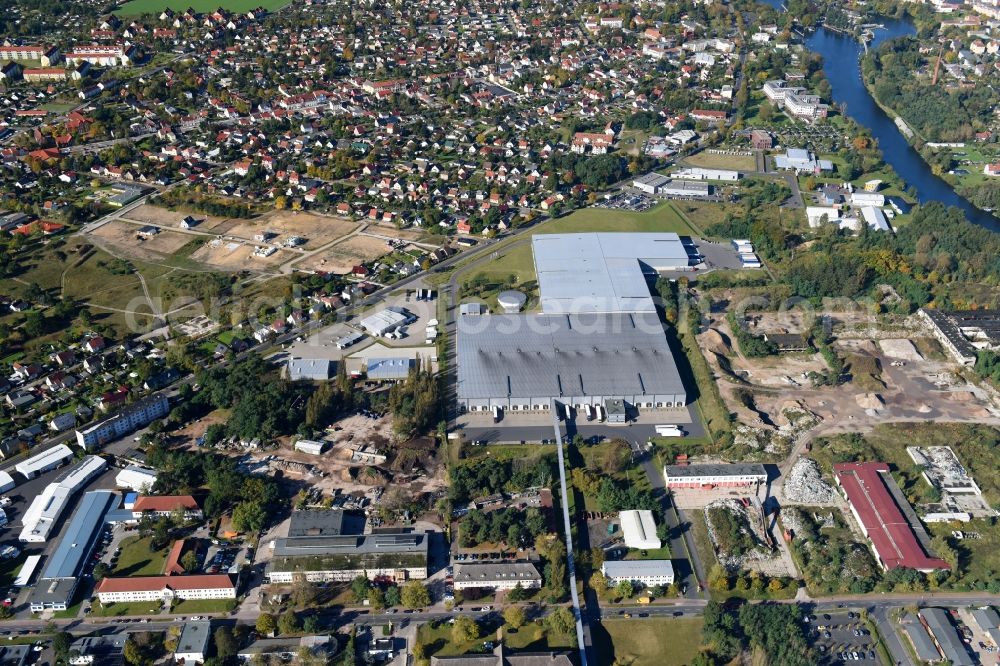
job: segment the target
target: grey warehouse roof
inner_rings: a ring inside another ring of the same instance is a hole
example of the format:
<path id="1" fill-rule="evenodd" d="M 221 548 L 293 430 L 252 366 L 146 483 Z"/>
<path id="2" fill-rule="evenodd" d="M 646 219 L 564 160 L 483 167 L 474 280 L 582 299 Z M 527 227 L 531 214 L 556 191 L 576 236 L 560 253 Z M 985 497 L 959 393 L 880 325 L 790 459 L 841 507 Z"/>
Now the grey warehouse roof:
<path id="1" fill-rule="evenodd" d="M 458 318 L 458 395 L 460 399 L 519 398 L 577 396 L 647 396 L 684 394 L 684 388 L 661 324 L 654 312 L 587 315 L 494 315 L 472 319 Z"/>
<path id="2" fill-rule="evenodd" d="M 411 368 L 414 364 L 414 360 L 409 358 L 383 358 L 368 358 L 366 366 L 366 373 L 369 379 L 378 380 L 389 380 L 406 379 L 409 373 Z"/>
<path id="3" fill-rule="evenodd" d="M 704 464 L 682 465 L 668 465 L 664 468 L 667 476 L 674 477 L 728 476 L 739 476 L 760 475 L 767 476 L 766 470 L 763 464 L 756 463 L 738 464 Z"/>
<path id="4" fill-rule="evenodd" d="M 615 560 L 604 562 L 603 566 L 606 576 L 610 578 L 623 578 L 627 576 L 641 577 L 648 576 L 673 576 L 674 572 L 671 560 Z"/>
<path id="5" fill-rule="evenodd" d="M 293 511 L 291 514 L 288 535 L 290 537 L 319 536 L 338 536 L 343 533 L 344 511 L 339 509 L 306 509 Z"/>
<path id="6" fill-rule="evenodd" d="M 83 559 L 89 555 L 94 540 L 104 524 L 107 511 L 116 496 L 112 491 L 99 490 L 85 493 L 76 512 L 73 516 L 58 546 L 49 559 L 40 577 L 41 579 L 60 578 L 76 578 L 79 574 Z"/>
<path id="7" fill-rule="evenodd" d="M 541 297 L 542 311 L 548 314 L 591 312 L 655 312 L 655 307 L 644 273 L 677 269 L 689 266 L 688 252 L 676 233 L 613 233 L 541 234 L 533 236 L 533 255 Z"/>
<path id="8" fill-rule="evenodd" d="M 919 613 L 926 623 L 945 656 L 954 666 L 974 666 L 976 662 L 972 659 L 960 638 L 957 630 L 947 618 L 947 614 L 942 608 L 922 608 Z"/>
<path id="9" fill-rule="evenodd" d="M 427 554 L 428 546 L 427 534 L 420 532 L 411 533 L 377 534 L 349 536 L 299 537 L 280 538 L 275 540 L 274 557 L 287 557 L 344 554 L 397 553 Z"/>
<path id="10" fill-rule="evenodd" d="M 494 562 L 483 563 L 455 564 L 454 579 L 456 583 L 475 582 L 486 583 L 511 580 L 518 581 L 533 581 L 542 579 L 535 565 L 529 562 L 514 563 Z"/>

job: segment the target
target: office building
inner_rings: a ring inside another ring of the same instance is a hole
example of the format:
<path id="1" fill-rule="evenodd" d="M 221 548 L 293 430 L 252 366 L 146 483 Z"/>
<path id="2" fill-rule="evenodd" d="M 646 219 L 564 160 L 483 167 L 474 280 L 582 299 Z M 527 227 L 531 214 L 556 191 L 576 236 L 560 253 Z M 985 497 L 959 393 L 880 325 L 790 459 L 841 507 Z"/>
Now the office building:
<path id="1" fill-rule="evenodd" d="M 168 603 L 173 600 L 206 599 L 236 599 L 236 588 L 230 576 L 225 574 L 208 574 L 202 575 L 124 577 L 102 579 L 95 590 L 102 604 L 141 602 L 146 601 Z"/>
<path id="2" fill-rule="evenodd" d="M 360 575 L 365 575 L 370 578 L 388 578 L 400 582 L 410 579 L 423 579 L 427 577 L 428 550 L 428 532 L 388 531 L 365 535 L 307 536 L 280 538 L 272 542 L 273 556 L 265 572 L 265 578 L 271 583 L 290 583 L 300 574 L 309 582 L 349 581 Z"/>
<path id="3" fill-rule="evenodd" d="M 541 587 L 542 579 L 535 565 L 529 562 L 475 562 L 471 563 L 458 563 L 454 565 L 454 589 L 459 590 L 471 588 L 483 588 L 497 590 L 511 590 L 519 585 L 524 589 L 537 589 Z"/>
<path id="4" fill-rule="evenodd" d="M 670 560 L 616 560 L 603 562 L 601 569 L 609 586 L 616 585 L 621 582 L 628 581 L 648 587 L 672 585 L 674 581 L 674 571 Z"/>
<path id="5" fill-rule="evenodd" d="M 751 487 L 767 482 L 767 473 L 764 465 L 758 463 L 740 464 L 720 464 L 668 465 L 664 467 L 664 475 L 667 488 L 700 488 L 709 489 L 717 487 Z"/>
<path id="6" fill-rule="evenodd" d="M 204 662 L 209 650 L 209 644 L 211 637 L 211 623 L 207 620 L 189 621 L 184 624 L 174 652 L 174 659 L 176 663 L 195 664 Z"/>

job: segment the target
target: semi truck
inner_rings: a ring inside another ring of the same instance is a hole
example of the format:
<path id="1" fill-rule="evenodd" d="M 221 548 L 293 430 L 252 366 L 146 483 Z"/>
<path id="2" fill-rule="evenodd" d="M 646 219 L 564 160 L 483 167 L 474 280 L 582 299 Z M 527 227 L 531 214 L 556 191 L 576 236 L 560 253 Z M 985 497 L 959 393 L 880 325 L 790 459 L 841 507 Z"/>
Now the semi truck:
<path id="1" fill-rule="evenodd" d="M 655 432 L 662 437 L 683 437 L 684 433 L 678 425 L 657 425 L 655 428 Z"/>

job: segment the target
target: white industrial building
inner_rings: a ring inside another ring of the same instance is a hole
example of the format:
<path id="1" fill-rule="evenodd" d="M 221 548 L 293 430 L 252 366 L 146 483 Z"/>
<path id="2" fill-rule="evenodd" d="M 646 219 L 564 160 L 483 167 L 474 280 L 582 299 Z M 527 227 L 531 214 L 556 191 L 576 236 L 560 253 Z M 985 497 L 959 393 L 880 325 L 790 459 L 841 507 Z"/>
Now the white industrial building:
<path id="1" fill-rule="evenodd" d="M 840 218 L 840 209 L 835 207 L 821 206 L 806 206 L 806 212 L 808 223 L 811 228 L 817 228 L 822 226 L 824 222 L 837 222 Z"/>
<path id="2" fill-rule="evenodd" d="M 87 456 L 46 487 L 32 502 L 26 510 L 21 520 L 23 527 L 18 540 L 27 543 L 44 543 L 48 538 L 54 526 L 59 519 L 72 496 L 79 491 L 92 479 L 105 470 L 108 462 L 97 456 Z"/>
<path id="3" fill-rule="evenodd" d="M 9 473 L 4 471 L 0 471 L 0 493 L 5 493 L 17 486 L 13 478 Z"/>
<path id="4" fill-rule="evenodd" d="M 731 182 L 736 182 L 739 178 L 739 172 L 735 170 L 715 169 L 696 167 L 688 167 L 673 173 L 671 177 L 688 180 L 709 180 Z"/>
<path id="5" fill-rule="evenodd" d="M 671 180 L 660 187 L 658 193 L 664 197 L 673 198 L 698 198 L 710 196 L 711 191 L 711 187 L 706 183 L 694 181 L 676 180 Z"/>
<path id="6" fill-rule="evenodd" d="M 321 455 L 327 443 L 321 441 L 317 441 L 305 439 L 300 439 L 294 443 L 294 450 L 313 455 Z"/>
<path id="7" fill-rule="evenodd" d="M 497 590 L 511 590 L 519 585 L 524 589 L 537 589 L 541 587 L 542 579 L 535 565 L 529 562 L 485 562 L 481 563 L 457 563 L 454 567 L 454 589 L 459 590 L 474 588 L 485 588 Z"/>
<path id="8" fill-rule="evenodd" d="M 813 153 L 806 149 L 791 148 L 787 150 L 785 155 L 778 155 L 774 158 L 776 168 L 786 170 L 793 170 L 799 173 L 809 172 L 810 173 L 819 173 L 823 171 L 833 171 L 833 161 L 822 159 L 817 159 Z"/>
<path id="9" fill-rule="evenodd" d="M 877 207 L 881 207 L 885 205 L 885 199 L 884 195 L 876 192 L 856 191 L 851 194 L 851 204 L 856 207 L 872 206 Z"/>
<path id="10" fill-rule="evenodd" d="M 647 194 L 658 194 L 662 186 L 669 182 L 669 178 L 654 172 L 650 172 L 633 180 L 633 187 Z"/>
<path id="11" fill-rule="evenodd" d="M 658 549 L 662 547 L 662 542 L 657 536 L 657 530 L 652 511 L 648 510 L 631 510 L 619 512 L 619 516 L 625 547 L 644 550 Z"/>
<path id="12" fill-rule="evenodd" d="M 156 484 L 157 476 L 156 471 L 136 465 L 130 465 L 117 474 L 115 480 L 116 486 L 120 488 L 130 489 L 139 492 L 147 492 Z"/>
<path id="13" fill-rule="evenodd" d="M 169 404 L 166 395 L 159 394 L 146 397 L 132 404 L 127 405 L 120 411 L 111 417 L 90 426 L 76 430 L 77 444 L 87 450 L 115 440 L 149 424 L 156 419 L 164 417 L 169 413 Z"/>
<path id="14" fill-rule="evenodd" d="M 35 478 L 40 474 L 56 468 L 71 460 L 74 454 L 71 448 L 65 444 L 61 444 L 41 452 L 15 465 L 15 470 L 27 479 Z"/>
<path id="15" fill-rule="evenodd" d="M 640 584 L 647 587 L 672 585 L 675 578 L 671 560 L 617 560 L 615 561 L 605 561 L 602 566 L 602 571 L 610 587 L 624 581 Z"/>
<path id="16" fill-rule="evenodd" d="M 861 209 L 862 217 L 867 225 L 873 230 L 882 231 L 891 231 L 891 228 L 882 210 L 872 206 L 866 206 Z"/>
<path id="17" fill-rule="evenodd" d="M 708 489 L 718 487 L 748 487 L 767 482 L 767 473 L 764 465 L 758 463 L 736 464 L 719 464 L 670 465 L 664 466 L 664 475 L 667 488 L 704 488 Z"/>
<path id="18" fill-rule="evenodd" d="M 377 337 L 382 336 L 395 330 L 415 320 L 414 316 L 406 311 L 402 308 L 394 307 L 389 307 L 366 317 L 360 320 L 358 324 L 363 330 L 372 335 Z"/>

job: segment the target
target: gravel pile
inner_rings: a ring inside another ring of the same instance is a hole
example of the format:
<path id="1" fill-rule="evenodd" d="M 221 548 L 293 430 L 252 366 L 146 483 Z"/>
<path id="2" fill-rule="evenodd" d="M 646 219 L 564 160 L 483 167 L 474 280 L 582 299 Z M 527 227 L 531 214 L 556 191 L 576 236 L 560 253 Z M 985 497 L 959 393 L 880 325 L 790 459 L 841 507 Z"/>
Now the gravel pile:
<path id="1" fill-rule="evenodd" d="M 834 501 L 834 489 L 822 479 L 820 467 L 814 460 L 807 458 L 800 458 L 792 467 L 783 485 L 783 494 L 786 500 L 794 502 L 809 504 L 828 504 Z"/>

